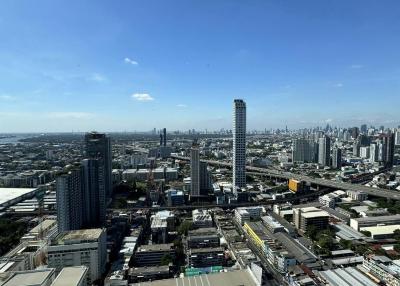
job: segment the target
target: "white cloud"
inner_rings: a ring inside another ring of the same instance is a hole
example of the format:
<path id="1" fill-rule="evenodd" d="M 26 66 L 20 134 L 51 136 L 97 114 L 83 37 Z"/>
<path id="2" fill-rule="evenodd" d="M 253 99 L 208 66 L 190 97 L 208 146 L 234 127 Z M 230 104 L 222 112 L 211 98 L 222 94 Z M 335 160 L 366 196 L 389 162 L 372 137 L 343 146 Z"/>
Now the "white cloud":
<path id="1" fill-rule="evenodd" d="M 85 112 L 50 112 L 45 114 L 45 117 L 49 118 L 58 119 L 86 119 L 93 118 L 94 116 L 94 114 Z"/>
<path id="2" fill-rule="evenodd" d="M 8 101 L 12 101 L 16 100 L 16 97 L 6 94 L 2 94 L 1 96 L 0 94 L 0 100 Z"/>
<path id="3" fill-rule="evenodd" d="M 149 95 L 150 94 L 144 93 L 136 93 L 131 95 L 132 98 L 138 101 L 152 101 L 155 99 Z"/>
<path id="4" fill-rule="evenodd" d="M 354 64 L 350 66 L 350 68 L 355 69 L 360 69 L 364 67 L 363 65 L 358 64 Z"/>
<path id="5" fill-rule="evenodd" d="M 124 59 L 124 62 L 130 64 L 134 65 L 138 65 L 138 62 L 127 57 Z"/>
<path id="6" fill-rule="evenodd" d="M 344 86 L 343 85 L 342 83 L 336 83 L 335 86 L 336 87 L 340 88 Z"/>
<path id="7" fill-rule="evenodd" d="M 185 104 L 177 104 L 176 106 L 180 108 L 185 108 L 188 106 Z"/>
<path id="8" fill-rule="evenodd" d="M 106 77 L 98 73 L 94 73 L 87 79 L 91 81 L 102 82 L 106 81 L 107 79 Z"/>

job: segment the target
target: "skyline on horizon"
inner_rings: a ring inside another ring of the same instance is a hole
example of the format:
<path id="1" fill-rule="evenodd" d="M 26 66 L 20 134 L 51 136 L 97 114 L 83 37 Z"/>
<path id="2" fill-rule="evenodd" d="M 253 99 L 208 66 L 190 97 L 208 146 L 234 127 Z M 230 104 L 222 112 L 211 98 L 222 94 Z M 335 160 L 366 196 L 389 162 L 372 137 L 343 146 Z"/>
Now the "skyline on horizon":
<path id="1" fill-rule="evenodd" d="M 329 3 L 315 0 L 304 2 L 285 3 L 278 1 L 233 2 L 228 0 L 193 3 L 182 1 L 123 1 L 116 3 L 101 1 L 60 1 L 56 3 L 48 0 L 34 2 L 5 0 L 0 15 L 0 79 L 0 133 L 27 132 L 61 132 L 98 130 L 102 132 L 144 131 L 164 127 L 168 130 L 207 130 L 232 129 L 232 103 L 234 98 L 242 98 L 246 101 L 248 130 L 280 129 L 284 128 L 295 129 L 327 125 L 346 127 L 368 125 L 395 127 L 399 126 L 398 107 L 400 103 L 400 58 L 395 56 L 400 48 L 400 2 L 388 1 L 381 5 L 375 1 L 337 1 Z"/>

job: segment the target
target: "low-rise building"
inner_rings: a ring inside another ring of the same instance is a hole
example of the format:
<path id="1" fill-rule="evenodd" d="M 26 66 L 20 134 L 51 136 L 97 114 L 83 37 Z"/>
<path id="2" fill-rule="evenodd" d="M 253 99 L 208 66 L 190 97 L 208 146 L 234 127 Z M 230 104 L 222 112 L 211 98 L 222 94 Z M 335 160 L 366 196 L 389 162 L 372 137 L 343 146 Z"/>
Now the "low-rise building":
<path id="1" fill-rule="evenodd" d="M 151 245 L 143 245 L 139 247 L 135 253 L 135 266 L 156 266 L 161 264 L 161 261 L 164 256 L 169 256 L 173 260 L 175 257 L 175 252 L 173 244 L 155 244 Z"/>
<path id="2" fill-rule="evenodd" d="M 224 248 L 220 247 L 211 247 L 207 248 L 194 248 L 189 250 L 188 259 L 188 263 L 190 267 L 196 267 L 196 268 L 216 266 L 223 266 L 225 261 L 224 256 Z"/>
<path id="3" fill-rule="evenodd" d="M 199 229 L 191 230 L 188 232 L 187 243 L 189 248 L 195 248 L 212 247 L 216 247 L 220 245 L 220 239 L 216 228 L 201 228 Z"/>
<path id="4" fill-rule="evenodd" d="M 211 227 L 213 226 L 213 222 L 211 214 L 212 213 L 208 210 L 201 210 L 195 209 L 197 210 L 193 210 L 192 214 L 192 218 L 193 224 L 195 227 L 202 227 L 206 228 Z"/>
<path id="5" fill-rule="evenodd" d="M 48 251 L 48 263 L 49 267 L 54 267 L 59 274 L 64 267 L 76 266 L 80 266 L 82 265 L 88 267 L 88 273 L 86 281 L 87 285 L 91 285 L 92 282 L 100 278 L 105 270 L 107 256 L 106 241 L 106 233 L 105 229 L 82 229 L 60 233 L 54 240 L 53 239 L 47 249 Z"/>

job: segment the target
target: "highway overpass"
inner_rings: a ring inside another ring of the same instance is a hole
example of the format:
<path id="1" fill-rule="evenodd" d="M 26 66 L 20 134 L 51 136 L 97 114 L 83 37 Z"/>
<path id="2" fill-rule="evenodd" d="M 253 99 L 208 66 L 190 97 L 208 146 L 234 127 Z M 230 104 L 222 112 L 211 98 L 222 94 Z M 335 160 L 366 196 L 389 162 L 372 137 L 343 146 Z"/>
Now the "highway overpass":
<path id="1" fill-rule="evenodd" d="M 327 187 L 333 189 L 339 190 L 362 191 L 372 196 L 380 197 L 397 200 L 400 200 L 400 192 L 393 190 L 389 190 L 378 188 L 370 187 L 362 185 L 330 180 L 315 178 L 303 175 L 294 174 L 289 172 L 274 169 L 254 167 L 252 166 L 246 166 L 246 170 L 253 172 L 256 172 L 271 178 L 290 179 L 302 180 L 307 182 L 314 186 L 321 187 Z M 200 160 L 211 165 L 231 168 L 231 164 L 229 163 L 212 160 Z M 181 160 L 190 161 L 190 157 L 175 156 L 171 156 L 172 158 Z"/>

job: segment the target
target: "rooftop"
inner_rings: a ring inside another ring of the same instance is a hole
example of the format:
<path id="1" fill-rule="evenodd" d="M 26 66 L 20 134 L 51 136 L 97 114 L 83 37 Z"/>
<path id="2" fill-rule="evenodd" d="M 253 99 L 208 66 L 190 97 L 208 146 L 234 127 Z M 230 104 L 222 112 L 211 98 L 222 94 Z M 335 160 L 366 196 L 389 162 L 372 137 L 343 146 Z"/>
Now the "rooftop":
<path id="1" fill-rule="evenodd" d="M 301 214 L 302 217 L 306 218 L 310 218 L 325 217 L 329 217 L 329 214 L 325 211 L 320 210 L 318 211 L 306 212 Z"/>
<path id="2" fill-rule="evenodd" d="M 77 266 L 73 267 L 64 267 L 51 285 L 52 286 L 63 286 L 80 285 L 79 283 L 84 280 L 88 269 L 86 266 Z"/>
<path id="3" fill-rule="evenodd" d="M 144 245 L 140 246 L 137 251 L 139 254 L 139 252 L 156 251 L 167 251 L 173 249 L 173 244 L 171 243 L 167 244 L 162 244 Z"/>
<path id="4" fill-rule="evenodd" d="M 0 206 L 4 205 L 8 205 L 9 202 L 16 199 L 17 198 L 27 194 L 32 193 L 38 190 L 37 188 L 0 188 Z"/>
<path id="5" fill-rule="evenodd" d="M 255 286 L 257 285 L 248 270 L 237 270 L 237 271 L 214 273 L 216 274 L 204 274 L 197 276 L 188 277 L 180 278 L 176 278 L 161 280 L 150 282 L 144 282 L 132 285 L 136 286 L 188 286 L 192 285 L 213 286 L 231 286 L 235 285 L 248 286 Z"/>
<path id="6" fill-rule="evenodd" d="M 75 230 L 62 233 L 56 237 L 56 244 L 69 244 L 85 242 L 89 242 L 97 241 L 102 233 L 103 233 L 103 229 L 84 229 L 80 230 Z"/>
<path id="7" fill-rule="evenodd" d="M 14 273 L 2 286 L 18 286 L 37 285 L 41 285 L 54 274 L 54 269 L 50 268 L 48 269 L 38 270 L 19 272 Z"/>

